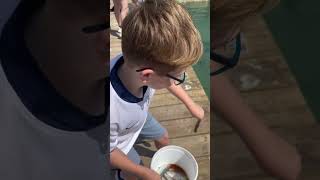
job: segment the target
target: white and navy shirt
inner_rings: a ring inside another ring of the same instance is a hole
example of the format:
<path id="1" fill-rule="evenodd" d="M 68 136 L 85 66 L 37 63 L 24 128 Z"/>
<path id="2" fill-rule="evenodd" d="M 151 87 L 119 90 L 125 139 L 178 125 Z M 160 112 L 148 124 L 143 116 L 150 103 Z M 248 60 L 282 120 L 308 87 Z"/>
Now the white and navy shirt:
<path id="1" fill-rule="evenodd" d="M 124 85 L 119 78 L 117 74 L 119 67 L 123 64 L 124 60 L 123 56 L 120 54 L 111 61 L 110 68 L 111 69 L 110 76 L 110 152 L 116 148 L 120 149 L 123 153 L 127 154 L 133 146 L 140 133 L 141 130 L 146 120 L 151 99 L 154 93 L 154 89 L 148 87 L 144 87 L 144 94 L 142 98 L 139 98 L 130 93 Z"/>

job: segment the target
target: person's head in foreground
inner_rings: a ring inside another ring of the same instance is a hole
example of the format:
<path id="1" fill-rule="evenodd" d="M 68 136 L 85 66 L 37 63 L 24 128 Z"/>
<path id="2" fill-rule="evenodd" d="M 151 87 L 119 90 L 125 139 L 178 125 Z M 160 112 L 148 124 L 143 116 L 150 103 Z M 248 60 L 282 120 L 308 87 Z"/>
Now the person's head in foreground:
<path id="1" fill-rule="evenodd" d="M 136 8 L 131 11 L 124 20 L 122 26 L 122 49 L 126 66 L 133 70 L 138 81 L 143 86 L 148 86 L 155 89 L 165 88 L 173 84 L 179 85 L 184 81 L 186 68 L 196 63 L 202 54 L 202 44 L 200 34 L 194 25 L 190 16 L 186 10 L 174 0 L 147 0 Z"/>
<path id="2" fill-rule="evenodd" d="M 211 4 L 211 27 L 212 25 L 211 34 L 211 44 L 213 49 L 220 47 L 229 42 L 236 37 L 240 30 L 241 23 L 249 17 L 266 12 L 273 8 L 273 7 L 279 3 L 279 0 L 236 0 L 238 1 L 230 0 L 221 0 L 217 1 L 213 1 Z"/>
<path id="3" fill-rule="evenodd" d="M 30 6 L 37 2 L 39 7 L 32 17 L 27 29 L 27 35 L 30 36 L 27 40 L 28 44 L 34 43 L 37 39 L 37 43 L 45 41 L 40 47 L 48 49 L 55 52 L 48 53 L 52 63 L 47 66 L 52 69 L 56 69 L 68 71 L 69 77 L 77 76 L 77 78 L 86 79 L 89 81 L 96 81 L 103 80 L 106 76 L 108 61 L 109 48 L 107 47 L 109 40 L 108 30 L 106 20 L 109 21 L 106 17 L 108 13 L 105 0 L 94 0 L 90 1 L 86 0 L 35 0 L 34 2 L 30 1 Z M 41 27 L 43 29 L 37 30 L 34 29 Z M 29 1 L 21 1 L 25 3 Z"/>
<path id="4" fill-rule="evenodd" d="M 240 55 L 241 47 L 240 28 L 243 21 L 250 17 L 255 15 L 264 13 L 268 11 L 278 4 L 280 0 L 221 0 L 217 1 L 212 1 L 211 6 L 211 59 L 219 63 L 215 67 L 211 66 L 211 75 L 216 75 L 222 73 L 222 72 L 235 66 L 239 59 Z M 231 49 L 227 47 L 236 47 Z M 228 46 L 231 42 L 233 45 Z"/>

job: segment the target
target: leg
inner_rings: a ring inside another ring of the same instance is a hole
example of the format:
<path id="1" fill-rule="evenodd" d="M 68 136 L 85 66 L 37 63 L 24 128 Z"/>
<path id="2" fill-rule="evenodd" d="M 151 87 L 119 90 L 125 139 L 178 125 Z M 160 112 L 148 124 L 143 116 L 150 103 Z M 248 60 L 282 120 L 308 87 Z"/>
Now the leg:
<path id="1" fill-rule="evenodd" d="M 143 140 L 148 139 L 154 140 L 155 144 L 155 146 L 159 149 L 164 146 L 169 145 L 169 136 L 167 130 L 152 116 L 149 112 L 146 122 L 143 127 L 138 138 L 138 142 Z"/>
<path id="2" fill-rule="evenodd" d="M 125 18 L 128 12 L 128 0 L 113 0 L 114 4 L 114 11 L 117 22 L 119 27 L 121 27 L 123 19 Z"/>
<path id="3" fill-rule="evenodd" d="M 169 145 L 169 136 L 167 131 L 165 131 L 165 133 L 161 138 L 157 139 L 154 141 L 155 143 L 156 148 L 159 149 L 165 146 Z"/>
<path id="4" fill-rule="evenodd" d="M 113 0 L 114 6 L 114 11 L 116 20 L 119 26 L 120 26 L 120 19 L 121 9 L 121 5 L 119 0 Z"/>
<path id="5" fill-rule="evenodd" d="M 120 0 L 120 6 L 121 8 L 119 21 L 118 24 L 119 22 L 119 27 L 123 26 L 122 25 L 122 23 L 124 19 L 128 13 L 128 0 Z"/>

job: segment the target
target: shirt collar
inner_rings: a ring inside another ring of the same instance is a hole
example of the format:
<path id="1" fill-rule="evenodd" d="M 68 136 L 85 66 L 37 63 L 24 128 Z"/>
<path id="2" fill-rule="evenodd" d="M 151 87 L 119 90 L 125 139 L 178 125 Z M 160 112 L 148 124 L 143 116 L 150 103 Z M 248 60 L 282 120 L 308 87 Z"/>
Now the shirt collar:
<path id="1" fill-rule="evenodd" d="M 115 91 L 121 99 L 130 103 L 137 103 L 141 102 L 144 98 L 144 96 L 148 88 L 149 87 L 145 86 L 143 88 L 143 97 L 140 98 L 133 95 L 125 86 L 120 79 L 118 75 L 118 71 L 121 66 L 124 62 L 124 60 L 123 56 L 121 56 L 116 63 L 112 69 L 110 73 L 110 81 Z"/>

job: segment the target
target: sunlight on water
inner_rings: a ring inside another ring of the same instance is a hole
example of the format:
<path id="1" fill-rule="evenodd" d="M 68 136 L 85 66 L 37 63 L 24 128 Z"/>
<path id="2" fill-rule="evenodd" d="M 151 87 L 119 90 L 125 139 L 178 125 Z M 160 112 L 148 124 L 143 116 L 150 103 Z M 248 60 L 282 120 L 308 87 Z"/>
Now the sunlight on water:
<path id="1" fill-rule="evenodd" d="M 208 97 L 210 96 L 210 65 L 209 67 L 210 59 L 210 53 L 209 55 L 210 49 L 210 18 L 209 3 L 207 2 L 189 2 L 191 3 L 186 3 L 184 4 L 188 11 L 191 15 L 193 20 L 201 35 L 202 40 L 204 47 L 204 53 L 199 62 L 195 65 L 194 64 L 194 69 Z"/>

